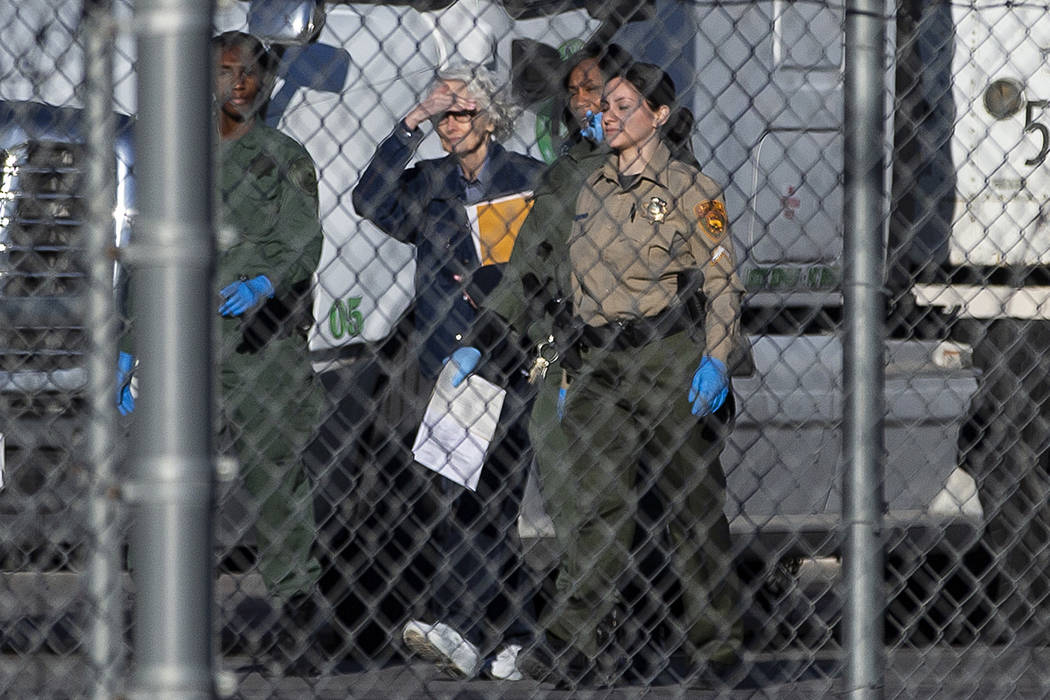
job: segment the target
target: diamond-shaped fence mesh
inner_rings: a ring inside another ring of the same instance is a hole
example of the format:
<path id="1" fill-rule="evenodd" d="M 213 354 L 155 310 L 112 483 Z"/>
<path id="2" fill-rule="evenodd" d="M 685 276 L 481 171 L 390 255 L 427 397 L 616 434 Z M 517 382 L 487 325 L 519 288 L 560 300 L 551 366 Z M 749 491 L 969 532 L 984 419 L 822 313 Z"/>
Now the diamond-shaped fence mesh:
<path id="1" fill-rule="evenodd" d="M 898 2 L 869 13 L 839 2 L 419 0 L 379 3 L 260 0 L 219 2 L 212 21 L 213 163 L 201 162 L 197 180 L 214 184 L 213 287 L 206 311 L 179 298 L 166 301 L 174 320 L 209 314 L 212 366 L 168 368 L 211 379 L 214 428 L 214 554 L 208 566 L 182 561 L 168 595 L 189 581 L 213 587 L 212 636 L 197 640 L 211 668 L 142 668 L 132 612 L 150 567 L 134 505 L 180 499 L 177 482 L 147 494 L 133 439 L 143 420 L 179 398 L 151 393 L 140 303 L 163 279 L 149 255 L 166 254 L 172 266 L 202 264 L 194 251 L 136 249 L 143 170 L 134 153 L 172 143 L 173 134 L 136 132 L 144 58 L 135 42 L 177 28 L 180 3 L 139 15 L 131 0 L 0 2 L 0 398 L 0 696 L 15 697 L 147 696 L 212 671 L 214 693 L 239 697 L 821 697 L 847 693 L 848 617 L 844 331 L 846 164 L 846 67 L 861 48 L 846 41 L 850 13 L 883 22 L 885 63 L 865 90 L 883 119 L 884 193 L 884 361 L 883 408 L 882 478 L 881 568 L 864 574 L 883 585 L 879 697 L 1043 697 L 1050 573 L 1050 339 L 1046 157 L 1050 154 L 1050 10 L 1044 2 Z"/>

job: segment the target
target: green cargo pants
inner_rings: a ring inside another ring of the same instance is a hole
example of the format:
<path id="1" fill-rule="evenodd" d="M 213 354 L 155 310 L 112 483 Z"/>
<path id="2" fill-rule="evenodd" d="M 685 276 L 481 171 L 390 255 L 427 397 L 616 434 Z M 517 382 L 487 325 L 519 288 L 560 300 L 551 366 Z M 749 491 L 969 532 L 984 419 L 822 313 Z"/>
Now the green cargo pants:
<path id="1" fill-rule="evenodd" d="M 231 354 L 224 358 L 221 369 L 223 432 L 222 443 L 231 447 L 239 462 L 243 483 L 258 510 L 254 528 L 259 559 L 259 570 L 271 596 L 285 602 L 294 594 L 310 592 L 320 576 L 321 567 L 311 550 L 314 540 L 315 527 L 312 492 L 302 459 L 303 451 L 317 428 L 322 408 L 322 395 L 315 382 L 305 351 L 305 339 L 292 337 L 270 342 L 261 352 Z"/>
<path id="2" fill-rule="evenodd" d="M 718 431 L 692 415 L 686 393 L 702 352 L 684 332 L 630 351 L 591 350 L 584 355 L 582 368 L 571 377 L 563 419 L 559 422 L 555 409 L 562 372 L 558 364 L 551 367 L 534 407 L 530 425 L 546 505 L 554 523 L 562 555 L 557 580 L 557 599 L 543 623 L 548 633 L 571 644 L 591 659 L 599 656 L 598 628 L 617 604 L 619 584 L 630 569 L 638 496 L 635 480 L 640 465 L 645 464 L 667 506 L 665 521 L 670 537 L 669 560 L 681 584 L 685 618 L 679 621 L 687 653 L 698 662 L 730 662 L 739 646 L 742 631 L 737 608 L 738 589 L 733 572 L 728 522 L 724 513 L 726 480 L 718 457 L 723 444 Z"/>

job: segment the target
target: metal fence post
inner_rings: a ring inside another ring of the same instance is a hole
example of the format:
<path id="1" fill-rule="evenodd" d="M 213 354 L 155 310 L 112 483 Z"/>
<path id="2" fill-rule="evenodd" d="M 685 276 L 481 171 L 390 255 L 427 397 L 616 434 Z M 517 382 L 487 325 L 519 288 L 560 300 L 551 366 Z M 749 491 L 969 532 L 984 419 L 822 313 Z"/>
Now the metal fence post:
<path id="1" fill-rule="evenodd" d="M 91 622 L 89 656 L 94 674 L 94 697 L 101 699 L 119 696 L 123 643 L 120 512 L 116 500 L 116 415 L 114 378 L 116 350 L 116 317 L 114 312 L 113 279 L 114 212 L 116 197 L 116 178 L 114 157 L 113 66 L 114 23 L 111 0 L 85 0 L 83 36 L 85 46 L 84 121 L 87 162 L 84 191 L 90 192 L 87 230 L 89 287 L 87 292 L 86 321 L 89 344 L 89 400 L 91 404 L 88 438 L 89 462 L 92 468 L 90 512 L 90 557 L 88 575 Z"/>
<path id="2" fill-rule="evenodd" d="M 131 305 L 141 388 L 132 452 L 134 514 L 133 533 L 133 576 L 136 592 L 132 695 L 142 698 L 204 698 L 213 696 L 211 629 L 213 597 L 213 473 L 211 375 L 214 246 L 211 228 L 211 144 L 210 33 L 213 5 L 209 0 L 140 0 L 135 11 L 138 63 L 138 119 L 136 131 L 136 183 L 140 225 L 128 253 L 132 267 Z"/>
<path id="3" fill-rule="evenodd" d="M 846 336 L 844 346 L 844 432 L 843 445 L 845 460 L 843 513 L 846 530 L 844 553 L 846 594 L 844 650 L 846 654 L 846 687 L 850 698 L 882 698 L 884 689 L 882 636 L 883 600 L 882 504 L 884 404 L 884 326 L 882 296 L 884 256 L 885 176 L 885 2 L 854 0 L 846 4 L 845 131 L 845 188 L 844 307 Z"/>

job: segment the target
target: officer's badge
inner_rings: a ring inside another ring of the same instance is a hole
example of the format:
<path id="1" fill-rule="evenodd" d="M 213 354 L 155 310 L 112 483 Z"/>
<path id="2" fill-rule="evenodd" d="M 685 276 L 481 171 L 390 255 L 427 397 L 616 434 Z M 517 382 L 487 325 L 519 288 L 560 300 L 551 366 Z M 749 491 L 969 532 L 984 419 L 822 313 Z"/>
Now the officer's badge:
<path id="1" fill-rule="evenodd" d="M 646 212 L 645 217 L 652 223 L 662 223 L 666 218 L 668 207 L 668 202 L 656 196 L 650 198 L 646 206 Z"/>
<path id="2" fill-rule="evenodd" d="M 701 227 L 708 236 L 717 241 L 723 237 L 727 229 L 727 217 L 724 204 L 718 200 L 706 200 L 694 206 L 694 212 Z"/>

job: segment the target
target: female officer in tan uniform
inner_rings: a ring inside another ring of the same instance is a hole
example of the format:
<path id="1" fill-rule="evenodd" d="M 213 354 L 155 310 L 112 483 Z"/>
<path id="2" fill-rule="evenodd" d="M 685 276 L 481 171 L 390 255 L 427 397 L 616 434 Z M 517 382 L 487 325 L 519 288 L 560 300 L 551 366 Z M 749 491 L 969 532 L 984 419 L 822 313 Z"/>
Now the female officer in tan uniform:
<path id="1" fill-rule="evenodd" d="M 585 679 L 613 683 L 622 657 L 618 597 L 621 578 L 630 568 L 639 468 L 643 468 L 667 503 L 662 523 L 671 534 L 671 562 L 681 583 L 684 617 L 675 628 L 682 634 L 674 643 L 696 673 L 735 661 L 740 639 L 727 517 L 723 513 L 725 478 L 719 459 L 731 405 L 728 365 L 738 331 L 741 284 L 734 271 L 734 255 L 721 188 L 695 168 L 673 157 L 664 134 L 676 128 L 674 84 L 662 70 L 650 64 L 635 64 L 606 84 L 602 103 L 604 133 L 613 154 L 583 183 L 568 244 L 571 271 L 572 339 L 558 338 L 559 360 L 548 367 L 529 431 L 536 443 L 555 426 L 568 444 L 561 451 L 537 450 L 543 493 L 562 545 L 557 600 L 544 623 L 546 638 L 522 655 L 518 663 L 529 676 L 571 686 Z"/>

